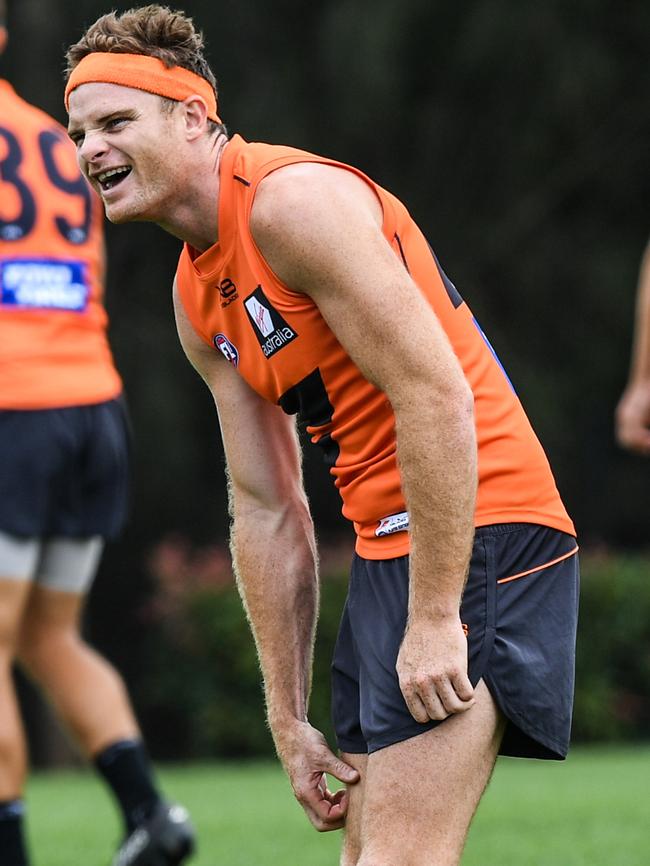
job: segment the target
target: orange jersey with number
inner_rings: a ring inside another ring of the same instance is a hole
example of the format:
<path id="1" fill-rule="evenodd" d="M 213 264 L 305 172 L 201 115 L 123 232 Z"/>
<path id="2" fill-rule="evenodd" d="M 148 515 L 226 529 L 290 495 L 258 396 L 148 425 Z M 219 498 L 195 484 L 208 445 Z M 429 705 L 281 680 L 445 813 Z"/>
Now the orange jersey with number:
<path id="1" fill-rule="evenodd" d="M 102 302 L 103 254 L 102 205 L 77 168 L 74 148 L 62 127 L 46 114 L 18 97 L 8 83 L 0 80 L 0 409 L 42 409 L 94 403 L 114 398 L 121 392 L 121 380 L 115 369 L 106 336 L 107 318 Z"/>
<path id="2" fill-rule="evenodd" d="M 573 534 L 574 528 L 559 497 L 546 456 L 499 361 L 467 305 L 441 269 L 432 250 L 402 203 L 354 168 L 291 148 L 246 142 L 236 135 L 223 152 L 220 180 L 218 243 L 201 254 L 186 245 L 178 262 L 177 281 L 180 297 L 192 325 L 204 341 L 226 357 L 254 390 L 289 413 L 299 413 L 313 442 L 321 446 L 343 501 L 343 514 L 355 524 L 358 552 L 366 558 L 381 559 L 402 555 L 409 550 L 408 517 L 397 464 L 394 415 L 385 394 L 367 381 L 327 325 L 313 300 L 280 282 L 257 249 L 249 230 L 249 217 L 257 186 L 267 174 L 295 162 L 321 162 L 352 171 L 373 188 L 384 210 L 383 233 L 398 258 L 433 307 L 461 363 L 475 398 L 479 480 L 475 519 L 477 526 L 505 522 L 528 522 L 549 526 Z"/>

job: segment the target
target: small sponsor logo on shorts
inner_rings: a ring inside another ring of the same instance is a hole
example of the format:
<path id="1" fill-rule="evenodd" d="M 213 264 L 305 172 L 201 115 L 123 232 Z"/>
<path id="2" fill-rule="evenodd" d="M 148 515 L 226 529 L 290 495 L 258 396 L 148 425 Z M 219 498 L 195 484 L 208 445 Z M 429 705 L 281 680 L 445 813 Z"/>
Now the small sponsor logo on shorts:
<path id="1" fill-rule="evenodd" d="M 234 367 L 237 367 L 239 362 L 239 352 L 232 342 L 222 333 L 218 333 L 213 338 L 213 342 L 215 346 Z"/>
<path id="2" fill-rule="evenodd" d="M 298 333 L 289 325 L 276 309 L 272 306 L 262 289 L 261 285 L 258 285 L 254 292 L 245 299 L 244 304 L 256 337 L 264 354 L 267 359 L 271 357 L 278 351 L 298 337 Z"/>
<path id="3" fill-rule="evenodd" d="M 0 302 L 4 305 L 18 308 L 59 310 L 70 312 L 84 312 L 87 306 L 89 294 L 85 263 L 78 261 L 63 261 L 48 259 L 5 259 L 0 262 Z"/>
<path id="4" fill-rule="evenodd" d="M 398 532 L 408 530 L 409 526 L 409 517 L 408 512 L 400 512 L 381 519 L 375 531 L 375 535 L 378 537 L 384 536 Z"/>

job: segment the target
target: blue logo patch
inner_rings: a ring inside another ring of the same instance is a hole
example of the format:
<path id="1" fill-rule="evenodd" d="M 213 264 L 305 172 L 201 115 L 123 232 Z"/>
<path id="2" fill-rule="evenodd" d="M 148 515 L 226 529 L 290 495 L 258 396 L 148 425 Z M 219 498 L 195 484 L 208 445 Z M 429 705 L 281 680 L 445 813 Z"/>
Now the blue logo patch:
<path id="1" fill-rule="evenodd" d="M 234 367 L 237 367 L 239 362 L 239 352 L 232 342 L 222 333 L 218 333 L 213 338 L 213 342 L 215 346 Z"/>
<path id="2" fill-rule="evenodd" d="M 87 306 L 89 294 L 89 287 L 86 275 L 86 264 L 79 261 L 66 261 L 46 259 L 2 259 L 0 263 L 0 304 L 12 307 L 34 309 L 55 309 L 72 312 L 84 312 Z"/>

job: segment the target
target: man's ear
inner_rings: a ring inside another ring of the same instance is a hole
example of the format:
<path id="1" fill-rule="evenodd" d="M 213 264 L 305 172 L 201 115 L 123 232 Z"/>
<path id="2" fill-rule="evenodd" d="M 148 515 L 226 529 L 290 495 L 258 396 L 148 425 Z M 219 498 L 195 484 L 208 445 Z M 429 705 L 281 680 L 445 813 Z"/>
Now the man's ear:
<path id="1" fill-rule="evenodd" d="M 8 33 L 6 27 L 0 24 L 0 55 L 5 50 L 8 39 Z"/>
<path id="2" fill-rule="evenodd" d="M 183 106 L 186 129 L 188 139 L 192 140 L 204 134 L 207 128 L 208 114 L 208 109 L 204 100 L 198 95 L 194 94 L 183 101 Z"/>

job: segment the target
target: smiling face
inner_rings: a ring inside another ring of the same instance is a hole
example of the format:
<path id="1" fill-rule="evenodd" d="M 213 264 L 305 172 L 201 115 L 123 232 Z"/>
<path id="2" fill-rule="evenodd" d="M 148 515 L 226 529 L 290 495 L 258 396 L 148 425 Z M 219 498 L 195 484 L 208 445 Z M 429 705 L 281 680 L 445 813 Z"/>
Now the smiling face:
<path id="1" fill-rule="evenodd" d="M 174 208 L 177 190 L 182 189 L 184 164 L 183 155 L 184 139 L 181 120 L 176 110 L 168 111 L 160 97 L 137 89 L 104 83 L 82 84 L 69 95 L 69 134 L 76 146 L 79 167 L 102 198 L 108 219 L 115 223 L 142 220 L 161 223 L 167 221 Z"/>

